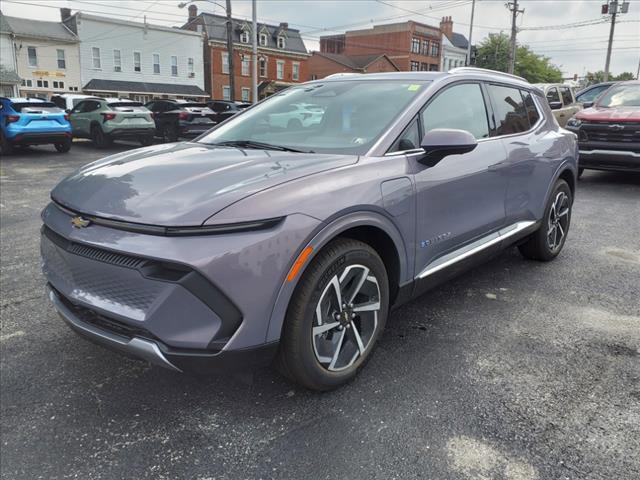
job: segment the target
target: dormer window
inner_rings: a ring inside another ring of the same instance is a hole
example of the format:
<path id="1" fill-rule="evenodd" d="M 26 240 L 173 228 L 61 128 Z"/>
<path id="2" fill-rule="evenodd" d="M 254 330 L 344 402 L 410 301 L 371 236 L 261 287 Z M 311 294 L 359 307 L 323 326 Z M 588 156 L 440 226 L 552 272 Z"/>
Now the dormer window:
<path id="1" fill-rule="evenodd" d="M 268 37 L 267 36 L 265 33 L 261 33 L 259 36 L 259 42 L 260 46 L 267 46 Z"/>
<path id="2" fill-rule="evenodd" d="M 285 37 L 281 35 L 277 37 L 277 45 L 279 49 L 283 49 L 287 46 L 286 45 Z"/>
<path id="3" fill-rule="evenodd" d="M 247 31 L 243 31 L 240 36 L 240 39 L 241 43 L 249 43 L 249 34 Z"/>

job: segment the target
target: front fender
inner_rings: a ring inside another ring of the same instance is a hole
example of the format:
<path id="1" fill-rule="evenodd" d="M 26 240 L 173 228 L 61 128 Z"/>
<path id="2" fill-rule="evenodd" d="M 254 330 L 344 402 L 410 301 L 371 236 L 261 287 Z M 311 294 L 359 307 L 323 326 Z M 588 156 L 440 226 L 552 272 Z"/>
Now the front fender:
<path id="1" fill-rule="evenodd" d="M 313 249 L 312 256 L 306 261 L 305 269 L 325 245 L 345 231 L 360 226 L 365 226 L 378 228 L 386 233 L 392 240 L 397 250 L 400 266 L 400 285 L 413 280 L 413 273 L 412 269 L 413 261 L 398 228 L 390 218 L 380 212 L 372 210 L 358 211 L 336 216 L 320 225 L 310 236 L 307 242 L 302 244 L 290 262 L 290 268 L 303 250 L 310 245 Z M 284 277 L 271 314 L 265 342 L 276 341 L 280 339 L 282 328 L 290 300 L 302 275 L 300 273 L 294 281 L 288 283 Z"/>

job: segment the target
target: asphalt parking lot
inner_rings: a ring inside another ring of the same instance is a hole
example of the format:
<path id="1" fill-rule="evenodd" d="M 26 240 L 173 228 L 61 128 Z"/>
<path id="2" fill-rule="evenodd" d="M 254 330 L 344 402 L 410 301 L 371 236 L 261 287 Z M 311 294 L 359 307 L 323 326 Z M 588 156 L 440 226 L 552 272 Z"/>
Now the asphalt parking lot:
<path id="1" fill-rule="evenodd" d="M 129 360 L 84 341 L 65 327 L 46 300 L 39 262 L 39 214 L 56 182 L 79 166 L 107 154 L 81 142 L 67 154 L 58 154 L 50 147 L 31 148 L 0 161 L 2 327 L 0 339 L 1 475 L 3 479 L 343 479 L 617 479 L 640 479 L 640 175 L 587 172 L 579 184 L 568 242 L 560 257 L 548 265 L 523 260 L 515 249 L 393 312 L 374 357 L 356 380 L 339 390 L 324 395 L 301 390 L 268 369 L 239 376 L 195 379 Z M 117 143 L 108 152 L 129 148 Z"/>

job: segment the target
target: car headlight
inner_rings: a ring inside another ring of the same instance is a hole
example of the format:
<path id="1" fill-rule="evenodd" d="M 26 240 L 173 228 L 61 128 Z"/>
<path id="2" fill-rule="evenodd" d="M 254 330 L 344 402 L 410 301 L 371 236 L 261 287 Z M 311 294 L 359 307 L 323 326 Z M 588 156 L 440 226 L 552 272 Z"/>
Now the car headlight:
<path id="1" fill-rule="evenodd" d="M 582 123 L 582 121 L 580 119 L 572 118 L 567 121 L 567 126 L 572 127 L 579 127 Z"/>

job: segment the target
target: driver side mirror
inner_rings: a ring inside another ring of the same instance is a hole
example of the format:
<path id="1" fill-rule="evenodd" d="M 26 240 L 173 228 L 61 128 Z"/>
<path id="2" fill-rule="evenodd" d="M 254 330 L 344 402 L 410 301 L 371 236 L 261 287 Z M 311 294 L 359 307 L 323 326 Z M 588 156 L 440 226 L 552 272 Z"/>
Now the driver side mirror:
<path id="1" fill-rule="evenodd" d="M 587 101 L 582 103 L 583 108 L 589 108 L 593 106 L 594 104 L 594 102 L 592 101 Z"/>
<path id="2" fill-rule="evenodd" d="M 562 102 L 556 101 L 551 101 L 550 100 L 549 105 L 552 110 L 556 110 L 561 109 L 563 105 Z"/>
<path id="3" fill-rule="evenodd" d="M 424 150 L 426 154 L 418 161 L 427 166 L 431 167 L 435 165 L 447 156 L 468 153 L 474 150 L 477 145 L 477 141 L 473 135 L 467 131 L 455 129 L 433 129 L 426 133 L 423 138 L 420 145 Z"/>

